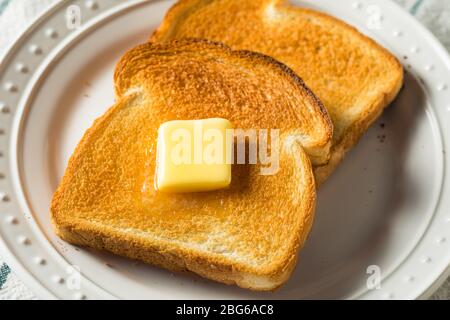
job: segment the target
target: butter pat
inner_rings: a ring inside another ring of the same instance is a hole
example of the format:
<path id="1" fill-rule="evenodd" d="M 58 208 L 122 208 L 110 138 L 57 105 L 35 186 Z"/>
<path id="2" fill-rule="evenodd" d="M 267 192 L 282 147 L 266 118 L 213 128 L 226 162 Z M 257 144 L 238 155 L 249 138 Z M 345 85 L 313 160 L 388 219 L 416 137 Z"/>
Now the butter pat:
<path id="1" fill-rule="evenodd" d="M 158 131 L 156 177 L 155 185 L 158 191 L 176 193 L 211 191 L 227 187 L 231 182 L 232 130 L 231 124 L 228 120 L 220 118 L 199 120 L 182 120 L 170 121 L 162 124 Z"/>

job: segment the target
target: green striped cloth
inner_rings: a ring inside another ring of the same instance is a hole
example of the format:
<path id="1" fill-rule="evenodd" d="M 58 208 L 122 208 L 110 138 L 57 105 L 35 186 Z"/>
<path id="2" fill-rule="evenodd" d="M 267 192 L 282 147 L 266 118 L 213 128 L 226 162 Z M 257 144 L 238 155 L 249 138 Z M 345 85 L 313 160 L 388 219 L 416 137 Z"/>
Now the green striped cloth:
<path id="1" fill-rule="evenodd" d="M 3 263 L 0 268 L 0 290 L 6 282 L 9 275 L 11 271 L 7 264 L 5 263 Z"/>
<path id="2" fill-rule="evenodd" d="M 5 53 L 1 50 L 5 50 L 18 34 L 26 27 L 28 23 L 50 4 L 56 0 L 0 0 L 0 38 L 2 41 L 0 48 L 0 55 Z M 433 32 L 450 51 L 450 0 L 392 0 L 398 3 L 415 16 Z M 35 297 L 15 276 L 11 271 L 7 264 L 1 261 L 1 257 L 2 253 L 0 251 L 0 299 L 31 299 Z M 432 297 L 435 299 L 450 299 L 450 281 L 449 281 Z M 342 1 L 352 1 L 350 0 L 339 0 Z M 7 43 L 2 43 L 5 39 Z"/>

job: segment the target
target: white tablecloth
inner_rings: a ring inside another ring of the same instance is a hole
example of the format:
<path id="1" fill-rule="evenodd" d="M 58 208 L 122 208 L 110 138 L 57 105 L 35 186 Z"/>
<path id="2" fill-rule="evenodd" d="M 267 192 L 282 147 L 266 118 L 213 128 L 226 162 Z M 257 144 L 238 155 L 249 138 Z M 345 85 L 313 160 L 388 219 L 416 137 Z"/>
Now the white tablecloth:
<path id="1" fill-rule="evenodd" d="M 27 26 L 31 21 L 51 4 L 59 0 L 0 0 L 0 57 L 11 43 Z M 412 14 L 435 34 L 450 52 L 450 0 L 393 0 L 401 5 Z M 34 294 L 14 275 L 14 270 L 11 270 L 1 259 L 1 251 L 0 253 L 0 299 L 31 299 L 35 298 Z M 450 300 L 450 278 L 446 283 L 438 290 L 432 298 Z M 341 1 L 351 1 L 349 0 L 338 0 Z"/>

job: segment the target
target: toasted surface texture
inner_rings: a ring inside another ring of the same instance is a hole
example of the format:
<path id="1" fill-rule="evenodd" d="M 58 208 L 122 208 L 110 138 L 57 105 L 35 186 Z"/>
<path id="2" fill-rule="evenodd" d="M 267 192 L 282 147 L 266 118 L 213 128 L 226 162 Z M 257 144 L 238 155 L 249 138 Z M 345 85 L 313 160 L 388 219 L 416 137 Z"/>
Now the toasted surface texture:
<path id="1" fill-rule="evenodd" d="M 254 0 L 250 1 L 232 0 L 180 0 L 168 13 L 164 21 L 151 38 L 151 42 L 162 42 L 179 38 L 204 38 L 222 42 L 235 49 L 251 50 L 266 54 L 284 63 L 296 72 L 322 101 L 329 113 L 334 125 L 334 134 L 330 161 L 325 165 L 315 165 L 315 173 L 318 183 L 323 182 L 343 158 L 346 152 L 354 145 L 387 105 L 395 98 L 403 83 L 403 68 L 397 59 L 386 50 L 373 41 L 342 21 L 319 12 L 294 6 L 283 0 Z"/>
<path id="2" fill-rule="evenodd" d="M 243 51 L 233 51 L 224 45 L 203 40 L 190 39 L 184 42 L 166 46 L 151 45 L 145 44 L 127 53 L 118 65 L 115 74 L 115 90 L 118 97 L 137 90 L 145 91 L 154 99 L 159 99 L 159 110 L 168 114 L 170 118 L 186 120 L 218 117 L 228 119 L 239 129 L 277 129 L 297 135 L 303 147 L 311 158 L 312 163 L 318 165 L 328 163 L 333 129 L 331 121 L 323 105 L 296 74 L 284 65 L 271 58 L 258 53 Z"/>
<path id="3" fill-rule="evenodd" d="M 306 139 L 308 130 L 325 119 L 314 108 L 320 108 L 314 96 L 284 68 L 264 57 L 250 53 L 234 52 L 224 46 L 204 41 L 187 40 L 159 45 L 145 44 L 129 51 L 118 65 L 116 73 L 117 103 L 86 132 L 70 160 L 65 174 L 52 200 L 51 215 L 57 234 L 70 243 L 101 249 L 176 271 L 191 271 L 210 279 L 255 290 L 272 290 L 286 282 L 294 268 L 298 251 L 303 245 L 312 225 L 316 197 L 314 178 L 310 161 L 300 144 L 309 144 L 316 138 Z M 158 193 L 154 189 L 157 131 L 160 124 L 166 120 L 214 117 L 228 118 L 236 128 L 272 128 L 282 126 L 281 140 L 280 171 L 274 176 L 261 176 L 259 165 L 233 165 L 231 186 L 227 189 L 203 193 L 173 194 Z"/>

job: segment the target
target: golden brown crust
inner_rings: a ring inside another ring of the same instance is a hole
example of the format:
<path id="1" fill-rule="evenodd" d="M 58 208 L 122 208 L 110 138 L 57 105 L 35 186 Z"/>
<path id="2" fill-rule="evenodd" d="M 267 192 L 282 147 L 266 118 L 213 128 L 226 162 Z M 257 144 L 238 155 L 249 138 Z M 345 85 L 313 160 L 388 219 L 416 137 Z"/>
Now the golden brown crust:
<path id="1" fill-rule="evenodd" d="M 223 264 L 214 260 L 210 257 L 201 256 L 194 252 L 187 253 L 182 250 L 178 251 L 173 249 L 161 252 L 160 249 L 149 245 L 136 244 L 136 239 L 129 235 L 120 238 L 117 231 L 113 230 L 107 232 L 104 227 L 93 229 L 83 224 L 85 223 L 79 223 L 69 227 L 63 227 L 56 225 L 56 232 L 59 237 L 75 245 L 90 247 L 97 250 L 106 250 L 115 254 L 129 258 L 139 260 L 149 264 L 175 272 L 193 272 L 205 278 L 229 285 L 236 285 L 242 288 L 258 291 L 272 291 L 277 289 L 287 281 L 295 268 L 297 259 L 297 254 L 293 254 L 290 261 L 283 266 L 283 268 L 271 270 L 269 273 L 261 272 L 257 274 L 253 272 L 242 272 L 232 264 Z M 259 278 L 265 285 L 259 285 L 252 279 Z"/>
<path id="2" fill-rule="evenodd" d="M 148 235 L 144 236 L 135 234 L 129 230 L 122 230 L 103 223 L 97 223 L 84 219 L 77 219 L 70 215 L 64 216 L 59 207 L 62 200 L 60 196 L 70 185 L 63 181 L 53 199 L 51 207 L 53 225 L 58 236 L 64 240 L 75 245 L 86 246 L 99 250 L 106 250 L 118 255 L 138 260 L 176 272 L 190 271 L 206 278 L 226 284 L 231 284 L 255 291 L 271 291 L 280 287 L 288 280 L 296 265 L 298 250 L 302 248 L 311 229 L 315 208 L 315 189 L 312 171 L 308 167 L 308 159 L 299 146 L 294 151 L 301 155 L 301 162 L 307 166 L 303 169 L 305 187 L 302 200 L 305 205 L 301 207 L 302 217 L 295 228 L 294 237 L 282 258 L 277 261 L 273 261 L 266 267 L 254 268 L 244 263 L 229 261 L 209 252 L 201 252 L 174 244 L 171 240 L 164 242 L 153 239 Z M 65 175 L 72 175 L 78 160 L 72 159 Z M 82 139 L 86 141 L 90 139 L 89 133 Z"/>
<path id="3" fill-rule="evenodd" d="M 261 109 L 270 114 L 269 119 L 281 118 L 278 122 L 269 122 L 273 127 L 278 129 L 289 128 L 298 130 L 305 138 L 302 142 L 305 149 L 314 165 L 323 165 L 329 162 L 330 154 L 330 149 L 333 132 L 333 125 L 323 104 L 296 74 L 287 66 L 269 56 L 262 54 L 245 50 L 232 50 L 224 44 L 203 39 L 185 39 L 171 41 L 170 45 L 164 44 L 143 44 L 128 51 L 122 58 L 115 70 L 114 79 L 116 96 L 120 97 L 137 87 L 142 79 L 136 80 L 139 73 L 145 67 L 140 61 L 163 49 L 165 55 L 169 55 L 172 47 L 177 47 L 176 54 L 177 58 L 183 54 L 189 55 L 194 54 L 205 60 L 205 56 L 211 55 L 210 59 L 224 59 L 230 62 L 237 61 L 250 72 L 256 73 L 262 70 L 267 73 L 276 74 L 278 78 L 292 85 L 280 89 L 292 91 L 292 96 L 301 95 L 301 99 L 296 100 L 299 105 L 290 106 L 296 117 L 294 122 L 289 123 L 289 108 L 274 112 L 263 108 L 265 103 L 261 103 Z M 247 114 L 247 127 L 266 128 L 268 125 L 254 120 L 253 114 Z M 220 110 L 213 114 L 209 114 L 202 110 L 196 117 L 225 116 L 219 114 Z M 239 118 L 244 116 L 240 110 L 234 110 Z M 193 117 L 193 110 L 188 110 L 187 114 Z M 235 89 L 246 84 L 242 82 Z M 184 111 L 180 110 L 177 114 L 182 115 Z M 233 120 L 232 115 L 226 118 Z M 265 87 L 268 94 L 270 88 Z M 261 72 L 259 76 L 265 76 Z M 235 81 L 239 79 L 231 79 Z M 284 114 L 280 114 L 282 110 Z"/>
<path id="4" fill-rule="evenodd" d="M 338 19 L 323 13 L 310 9 L 296 7 L 283 0 L 257 0 L 249 2 L 234 0 L 211 1 L 207 0 L 182 0 L 170 9 L 161 25 L 152 35 L 150 42 L 159 42 L 187 37 L 199 37 L 223 42 L 235 49 L 244 49 L 261 52 L 284 62 L 298 74 L 321 100 L 331 116 L 335 128 L 332 146 L 332 156 L 328 165 L 315 165 L 317 178 L 322 182 L 329 176 L 350 148 L 354 146 L 368 128 L 381 113 L 384 108 L 396 97 L 403 82 L 403 69 L 399 61 L 384 48 L 368 37 L 362 34 L 355 28 Z M 229 13 L 226 17 L 223 12 Z"/>
<path id="5" fill-rule="evenodd" d="M 294 131 L 287 130 L 281 135 L 282 146 L 279 172 L 274 176 L 260 176 L 260 166 L 233 165 L 233 178 L 230 188 L 206 193 L 168 195 L 155 192 L 148 183 L 153 181 L 157 130 L 160 123 L 175 117 L 199 117 L 196 103 L 184 108 L 183 103 L 193 102 L 201 84 L 192 79 L 193 86 L 178 86 L 186 83 L 177 68 L 195 65 L 188 54 L 183 56 L 182 52 L 187 44 L 203 50 L 208 47 L 227 56 L 229 49 L 205 42 L 191 40 L 160 46 L 147 44 L 129 52 L 119 66 L 116 73 L 118 100 L 85 134 L 70 160 L 65 174 L 52 200 L 51 217 L 58 235 L 68 242 L 105 250 L 176 271 L 191 271 L 210 279 L 255 290 L 272 290 L 282 285 L 288 278 L 294 268 L 298 251 L 303 245 L 312 225 L 316 198 L 314 178 L 309 158 L 302 150 Z M 308 99 L 308 94 L 280 68 L 263 59 L 273 67 L 260 70 L 270 79 L 275 79 L 271 86 L 276 85 L 275 92 L 281 92 L 283 84 L 296 89 L 284 95 L 284 99 L 295 97 Z M 246 98 L 245 91 L 236 90 L 234 82 L 219 83 L 218 88 L 213 85 L 215 66 L 212 59 L 207 70 L 208 61 L 200 60 L 208 85 L 206 89 L 213 89 L 208 96 L 218 100 L 221 95 L 239 92 Z M 235 76 L 242 75 L 236 83 L 245 84 L 248 79 L 241 73 L 249 58 L 246 53 L 232 61 L 236 70 Z M 265 105 L 267 113 L 273 108 L 280 114 L 279 106 L 275 99 Z M 152 69 L 150 61 L 156 59 L 160 52 L 165 58 L 165 63 L 156 62 L 157 69 Z M 255 114 L 261 102 L 255 97 L 254 105 L 247 106 L 249 113 Z M 167 57 L 167 53 L 178 51 L 176 60 Z M 238 117 L 233 120 L 236 126 L 247 120 Z M 257 81 L 255 87 L 264 86 L 257 76 L 250 81 Z M 177 95 L 176 110 L 169 108 Z M 210 103 L 203 114 L 215 109 Z M 224 85 L 230 86 L 230 91 L 220 91 Z M 242 99 L 234 97 L 241 108 Z M 233 104 L 227 107 L 234 113 Z M 195 69 L 185 75 L 195 74 Z M 252 97 L 259 92 L 252 90 Z M 220 73 L 229 72 L 221 68 Z"/>

